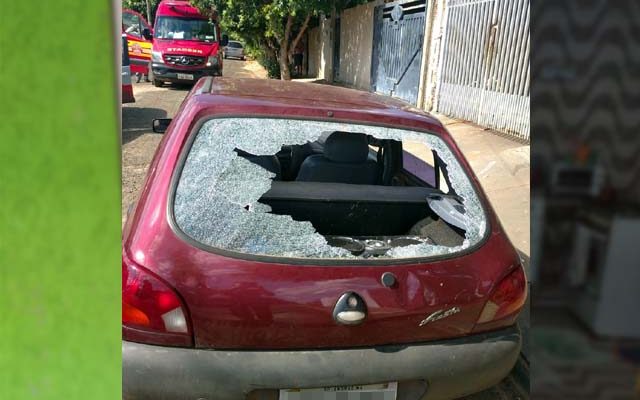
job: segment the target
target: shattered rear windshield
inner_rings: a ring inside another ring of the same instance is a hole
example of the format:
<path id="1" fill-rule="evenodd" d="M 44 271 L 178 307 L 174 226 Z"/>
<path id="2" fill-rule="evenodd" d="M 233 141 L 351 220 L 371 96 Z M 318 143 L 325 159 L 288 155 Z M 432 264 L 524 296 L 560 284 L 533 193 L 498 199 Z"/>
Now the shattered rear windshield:
<path id="1" fill-rule="evenodd" d="M 194 240 L 209 247 L 246 254 L 292 258 L 329 259 L 406 258 L 427 257 L 454 253 L 474 245 L 482 239 L 486 229 L 485 214 L 468 177 L 445 143 L 435 135 L 402 129 L 335 122 L 256 118 L 219 118 L 204 123 L 193 141 L 177 184 L 173 206 L 175 221 L 182 232 Z"/>

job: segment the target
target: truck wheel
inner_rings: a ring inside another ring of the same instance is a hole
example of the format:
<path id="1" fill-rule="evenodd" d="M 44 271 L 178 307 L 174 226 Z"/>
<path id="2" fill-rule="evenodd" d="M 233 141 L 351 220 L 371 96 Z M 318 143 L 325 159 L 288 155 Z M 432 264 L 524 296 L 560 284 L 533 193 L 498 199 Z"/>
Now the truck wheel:
<path id="1" fill-rule="evenodd" d="M 161 87 L 163 86 L 163 82 L 159 80 L 155 79 L 153 79 L 153 85 L 156 87 Z"/>

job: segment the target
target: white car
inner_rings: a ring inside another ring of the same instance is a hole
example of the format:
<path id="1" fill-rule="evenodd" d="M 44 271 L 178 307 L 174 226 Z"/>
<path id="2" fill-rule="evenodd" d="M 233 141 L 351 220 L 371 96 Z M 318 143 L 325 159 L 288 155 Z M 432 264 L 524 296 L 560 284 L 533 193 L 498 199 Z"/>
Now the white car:
<path id="1" fill-rule="evenodd" d="M 229 41 L 224 51 L 224 59 L 232 57 L 234 58 L 238 58 L 242 60 L 245 60 L 245 58 L 243 46 L 240 42 L 236 41 Z"/>

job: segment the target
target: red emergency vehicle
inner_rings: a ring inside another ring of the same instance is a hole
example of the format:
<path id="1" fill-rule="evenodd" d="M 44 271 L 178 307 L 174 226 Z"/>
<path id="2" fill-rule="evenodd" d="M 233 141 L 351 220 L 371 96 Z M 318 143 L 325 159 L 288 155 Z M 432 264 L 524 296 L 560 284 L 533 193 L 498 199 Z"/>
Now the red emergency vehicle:
<path id="1" fill-rule="evenodd" d="M 152 53 L 152 79 L 155 86 L 161 86 L 165 82 L 194 82 L 203 76 L 222 76 L 223 67 L 222 48 L 227 44 L 228 38 L 220 34 L 220 30 L 215 13 L 203 15 L 186 0 L 164 0 L 158 5 L 154 27 Z"/>
<path id="2" fill-rule="evenodd" d="M 153 29 L 142 15 L 132 10 L 124 9 L 122 12 L 122 34 L 126 35 L 128 51 L 130 62 L 131 73 L 136 74 L 138 73 L 148 75 L 149 64 L 151 60 L 152 46 L 152 37 Z"/>

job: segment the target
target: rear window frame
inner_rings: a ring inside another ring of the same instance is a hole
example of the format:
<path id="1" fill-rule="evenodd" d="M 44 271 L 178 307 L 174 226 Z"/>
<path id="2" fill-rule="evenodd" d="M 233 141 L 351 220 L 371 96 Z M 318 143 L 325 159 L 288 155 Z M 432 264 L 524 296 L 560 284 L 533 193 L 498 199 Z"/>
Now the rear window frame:
<path id="1" fill-rule="evenodd" d="M 453 259 L 469 255 L 485 245 L 491 236 L 492 224 L 487 210 L 491 210 L 487 200 L 476 180 L 472 179 L 447 141 L 443 139 L 441 134 L 421 128 L 401 126 L 390 124 L 378 124 L 367 121 L 355 121 L 351 119 L 329 118 L 309 118 L 298 116 L 284 117 L 280 115 L 260 114 L 220 113 L 201 117 L 191 124 L 188 133 L 182 143 L 177 160 L 172 171 L 166 202 L 166 216 L 169 227 L 176 236 L 188 245 L 219 256 L 240 260 L 247 261 L 300 266 L 355 266 L 380 267 L 394 265 L 424 264 Z M 179 182 L 188 157 L 197 136 L 204 124 L 211 120 L 233 118 L 239 119 L 248 118 L 281 119 L 303 121 L 331 122 L 399 129 L 432 135 L 440 139 L 462 167 L 480 203 L 485 221 L 485 230 L 480 240 L 468 247 L 455 253 L 419 257 L 403 258 L 378 258 L 356 259 L 322 258 L 299 258 L 243 253 L 211 246 L 194 239 L 181 229 L 176 220 L 174 203 Z"/>

